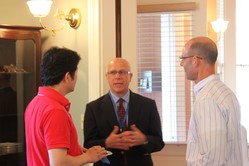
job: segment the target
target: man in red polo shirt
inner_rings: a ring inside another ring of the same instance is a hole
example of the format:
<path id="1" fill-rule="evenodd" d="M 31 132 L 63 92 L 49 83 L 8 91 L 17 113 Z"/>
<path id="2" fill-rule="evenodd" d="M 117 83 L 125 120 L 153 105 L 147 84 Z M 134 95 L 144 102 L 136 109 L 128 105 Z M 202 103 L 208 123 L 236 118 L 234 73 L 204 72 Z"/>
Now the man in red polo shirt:
<path id="1" fill-rule="evenodd" d="M 77 80 L 77 67 L 81 57 L 74 51 L 64 48 L 53 47 L 47 51 L 44 55 L 41 66 L 41 78 L 43 86 L 39 88 L 38 94 L 30 103 L 27 107 L 25 113 L 25 129 L 26 135 L 27 157 L 27 164 L 30 166 L 42 166 L 56 165 L 60 166 L 67 165 L 74 166 L 95 162 L 105 157 L 107 153 L 103 147 L 95 146 L 87 150 L 86 153 L 82 153 L 85 149 L 78 144 L 78 139 L 77 132 L 69 111 L 70 109 L 70 101 L 64 96 L 73 91 Z"/>

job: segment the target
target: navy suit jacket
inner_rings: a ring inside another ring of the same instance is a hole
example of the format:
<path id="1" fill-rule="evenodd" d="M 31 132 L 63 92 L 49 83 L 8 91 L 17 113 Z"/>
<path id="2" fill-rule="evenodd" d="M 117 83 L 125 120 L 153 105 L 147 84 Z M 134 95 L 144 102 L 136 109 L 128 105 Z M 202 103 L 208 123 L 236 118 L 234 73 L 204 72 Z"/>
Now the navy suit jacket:
<path id="1" fill-rule="evenodd" d="M 107 156 L 111 163 L 110 166 L 122 166 L 124 162 L 124 155 L 127 159 L 129 166 L 137 165 L 135 166 L 152 166 L 153 164 L 150 153 L 154 152 L 159 151 L 164 147 L 164 143 L 162 139 L 162 135 L 160 118 L 158 112 L 155 101 L 130 91 L 129 111 L 128 118 L 128 130 L 130 125 L 134 124 L 146 135 L 148 139 L 148 143 L 143 145 L 137 146 L 131 148 L 127 151 L 116 149 L 107 149 L 113 152 L 112 156 Z M 84 147 L 89 148 L 93 146 L 98 145 L 105 147 L 105 140 L 113 130 L 114 125 L 118 126 L 118 123 L 111 99 L 109 94 L 107 94 L 87 104 L 85 113 L 84 122 Z M 99 162 L 94 165 L 106 165 L 101 162 Z"/>

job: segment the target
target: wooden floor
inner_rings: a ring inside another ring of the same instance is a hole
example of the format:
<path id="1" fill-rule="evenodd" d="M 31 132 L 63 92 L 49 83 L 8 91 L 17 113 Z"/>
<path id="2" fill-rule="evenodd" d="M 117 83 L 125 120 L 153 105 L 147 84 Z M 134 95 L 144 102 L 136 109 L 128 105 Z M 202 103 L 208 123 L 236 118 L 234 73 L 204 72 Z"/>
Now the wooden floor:
<path id="1" fill-rule="evenodd" d="M 164 148 L 159 152 L 153 153 L 153 158 L 154 166 L 186 166 L 185 153 L 186 155 L 186 145 L 184 144 L 174 145 L 176 144 L 166 144 Z"/>
<path id="2" fill-rule="evenodd" d="M 171 144 L 166 144 L 164 148 L 159 152 L 153 153 L 152 158 L 153 156 L 153 160 L 154 166 L 186 166 L 185 156 L 186 150 L 186 145 L 184 144 L 177 144 L 179 145 Z M 89 164 L 85 166 L 92 166 L 92 164 Z"/>

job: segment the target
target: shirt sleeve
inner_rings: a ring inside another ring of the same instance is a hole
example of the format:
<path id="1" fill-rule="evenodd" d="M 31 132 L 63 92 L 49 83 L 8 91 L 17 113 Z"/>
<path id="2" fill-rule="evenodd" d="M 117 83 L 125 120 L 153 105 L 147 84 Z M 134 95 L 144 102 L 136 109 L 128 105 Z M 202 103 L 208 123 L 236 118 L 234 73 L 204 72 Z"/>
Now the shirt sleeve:
<path id="1" fill-rule="evenodd" d="M 45 142 L 48 148 L 48 149 L 57 148 L 65 148 L 69 149 L 70 147 L 70 131 L 71 127 L 70 126 L 70 122 L 68 118 L 71 118 L 65 110 L 53 109 L 55 110 L 49 111 L 44 118 L 42 125 L 44 137 Z"/>

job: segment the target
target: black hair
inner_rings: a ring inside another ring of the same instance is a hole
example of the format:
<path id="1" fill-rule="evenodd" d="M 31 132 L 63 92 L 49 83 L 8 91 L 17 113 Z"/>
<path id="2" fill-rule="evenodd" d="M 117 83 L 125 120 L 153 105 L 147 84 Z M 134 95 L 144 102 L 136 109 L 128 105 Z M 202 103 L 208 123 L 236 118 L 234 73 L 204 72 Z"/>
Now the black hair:
<path id="1" fill-rule="evenodd" d="M 76 69 L 77 71 L 77 67 L 80 60 L 81 59 L 77 52 L 73 51 L 69 49 L 65 48 L 63 48 L 53 47 L 44 53 L 41 65 L 41 79 L 42 85 L 47 86 L 52 86 L 57 84 L 61 82 L 66 73 L 69 72 L 69 73 L 73 79 Z"/>

